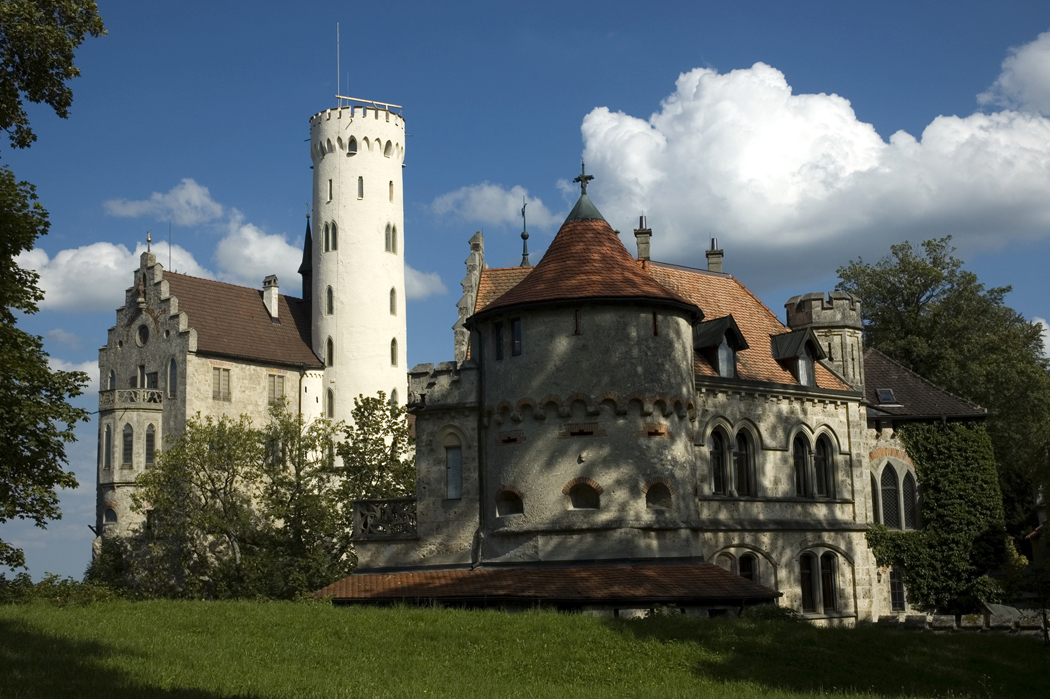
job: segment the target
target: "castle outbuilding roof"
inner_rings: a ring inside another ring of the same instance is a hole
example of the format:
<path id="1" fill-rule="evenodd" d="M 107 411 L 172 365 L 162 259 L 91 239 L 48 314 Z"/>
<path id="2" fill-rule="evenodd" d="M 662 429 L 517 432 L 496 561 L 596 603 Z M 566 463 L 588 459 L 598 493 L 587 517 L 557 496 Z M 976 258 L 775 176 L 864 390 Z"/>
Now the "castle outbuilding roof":
<path id="1" fill-rule="evenodd" d="M 197 352 L 290 365 L 303 365 L 309 368 L 320 368 L 324 365 L 311 349 L 311 322 L 309 305 L 298 298 L 278 294 L 278 322 L 273 321 L 263 301 L 261 290 L 164 271 L 163 279 L 168 282 L 170 295 L 178 299 L 178 311 L 187 313 L 189 326 L 197 331 Z"/>
<path id="2" fill-rule="evenodd" d="M 613 230 L 584 193 L 554 238 L 540 262 L 518 283 L 497 298 L 482 306 L 476 305 L 482 314 L 528 306 L 561 302 L 584 301 L 652 302 L 676 306 L 691 313 L 699 319 L 703 316 L 697 306 L 655 280 L 637 264 Z"/>
<path id="3" fill-rule="evenodd" d="M 912 419 L 949 418 L 961 419 L 987 418 L 987 411 L 976 404 L 954 395 L 923 378 L 875 349 L 868 349 L 864 354 L 865 384 L 865 397 L 868 403 L 868 417 L 875 418 L 905 420 Z"/>
<path id="4" fill-rule="evenodd" d="M 638 564 L 517 568 L 487 568 L 367 574 L 356 573 L 315 592 L 318 597 L 332 597 L 335 602 L 352 603 L 440 600 L 446 602 L 476 602 L 496 605 L 511 601 L 552 604 L 607 603 L 633 604 L 671 602 L 682 604 L 731 604 L 771 602 L 782 594 L 773 589 L 731 573 L 711 563 L 691 564 Z"/>

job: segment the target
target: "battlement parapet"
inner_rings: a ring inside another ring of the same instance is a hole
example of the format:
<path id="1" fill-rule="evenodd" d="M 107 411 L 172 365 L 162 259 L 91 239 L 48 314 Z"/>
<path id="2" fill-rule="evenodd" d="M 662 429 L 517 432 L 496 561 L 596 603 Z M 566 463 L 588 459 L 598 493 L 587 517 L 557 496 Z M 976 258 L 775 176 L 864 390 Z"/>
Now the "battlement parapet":
<path id="1" fill-rule="evenodd" d="M 409 371 L 409 396 L 408 407 L 411 412 L 418 412 L 439 406 L 461 406 L 476 405 L 478 400 L 478 367 L 476 362 L 468 361 L 461 364 L 454 362 L 443 362 L 436 364 L 419 364 Z"/>
<path id="2" fill-rule="evenodd" d="M 829 327 L 842 327 L 863 329 L 860 299 L 848 292 L 833 291 L 826 294 L 822 292 L 814 292 L 792 297 L 786 304 L 788 326 L 794 329 L 808 326 Z"/>

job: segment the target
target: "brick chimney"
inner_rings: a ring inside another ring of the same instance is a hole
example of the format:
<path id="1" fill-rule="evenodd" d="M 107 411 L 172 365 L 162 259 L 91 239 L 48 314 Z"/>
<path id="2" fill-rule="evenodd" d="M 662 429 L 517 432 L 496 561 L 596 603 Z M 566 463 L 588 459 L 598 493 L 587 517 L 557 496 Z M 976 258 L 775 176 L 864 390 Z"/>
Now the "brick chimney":
<path id="1" fill-rule="evenodd" d="M 650 259 L 650 240 L 652 233 L 651 229 L 647 228 L 646 223 L 646 218 L 643 214 L 639 219 L 639 228 L 633 231 L 637 241 L 637 259 L 647 261 Z"/>
<path id="2" fill-rule="evenodd" d="M 722 273 L 722 268 L 723 250 L 718 247 L 717 238 L 712 238 L 710 250 L 705 253 L 708 261 L 708 271 L 719 273 Z"/>
<path id="3" fill-rule="evenodd" d="M 278 279 L 276 275 L 269 275 L 264 279 L 263 286 L 263 301 L 273 321 L 278 321 Z"/>

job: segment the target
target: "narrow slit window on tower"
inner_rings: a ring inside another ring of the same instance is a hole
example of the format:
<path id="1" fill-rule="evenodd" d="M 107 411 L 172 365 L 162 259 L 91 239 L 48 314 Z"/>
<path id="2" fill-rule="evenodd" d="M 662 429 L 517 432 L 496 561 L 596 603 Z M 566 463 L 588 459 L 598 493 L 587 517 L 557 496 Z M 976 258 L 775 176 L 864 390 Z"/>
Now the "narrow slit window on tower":
<path id="1" fill-rule="evenodd" d="M 116 378 L 115 371 L 111 370 L 109 374 L 108 385 L 108 390 L 112 390 L 116 388 Z"/>
<path id="2" fill-rule="evenodd" d="M 574 309 L 574 334 L 578 335 L 582 334 L 582 312 L 578 309 Z"/>
<path id="3" fill-rule="evenodd" d="M 659 336 L 659 331 L 658 316 L 656 312 L 652 312 L 652 320 L 653 336 Z"/>
<path id="4" fill-rule="evenodd" d="M 112 432 L 111 427 L 107 425 L 104 431 L 103 450 L 104 448 L 103 459 L 103 467 L 107 469 L 112 468 Z"/>
<path id="5" fill-rule="evenodd" d="M 385 249 L 388 253 L 392 251 L 392 226 L 388 223 L 385 229 Z"/>
<path id="6" fill-rule="evenodd" d="M 358 198 L 363 200 L 364 194 L 364 189 L 363 176 L 358 176 Z"/>
<path id="7" fill-rule="evenodd" d="M 328 201 L 331 202 L 333 198 L 333 180 L 329 178 L 328 183 Z"/>
<path id="8" fill-rule="evenodd" d="M 493 341 L 496 360 L 502 360 L 504 357 L 504 341 L 503 322 L 495 322 L 493 328 Z"/>
<path id="9" fill-rule="evenodd" d="M 394 185 L 393 181 L 389 181 L 389 201 L 393 203 L 394 197 Z"/>
<path id="10" fill-rule="evenodd" d="M 326 394 L 326 418 L 330 419 L 334 419 L 334 390 L 329 389 Z"/>
<path id="11" fill-rule="evenodd" d="M 147 428 L 145 436 L 145 465 L 149 467 L 153 466 L 155 461 L 155 427 L 151 423 Z"/>
<path id="12" fill-rule="evenodd" d="M 394 367 L 398 366 L 398 347 L 396 338 L 391 340 L 390 347 L 390 352 L 391 366 Z"/>
<path id="13" fill-rule="evenodd" d="M 125 424 L 123 431 L 122 456 L 122 465 L 128 467 L 132 466 L 133 456 L 133 427 L 129 424 Z"/>
<path id="14" fill-rule="evenodd" d="M 391 288 L 389 296 L 390 298 L 390 314 L 397 316 L 397 296 L 395 288 Z"/>
<path id="15" fill-rule="evenodd" d="M 330 245 L 330 232 L 328 224 L 325 224 L 323 231 L 324 231 L 323 237 L 324 241 L 324 251 L 329 252 L 331 248 Z"/>
<path id="16" fill-rule="evenodd" d="M 331 248 L 333 251 L 338 249 L 338 235 L 337 226 L 334 220 L 331 224 Z"/>
<path id="17" fill-rule="evenodd" d="M 329 338 L 326 343 L 325 362 L 326 366 L 330 367 L 334 365 L 334 345 L 333 340 Z"/>
<path id="18" fill-rule="evenodd" d="M 397 229 L 395 224 L 392 228 L 391 241 L 393 254 L 398 252 L 398 234 Z"/>
<path id="19" fill-rule="evenodd" d="M 334 312 L 334 294 L 333 290 L 330 285 L 326 290 L 325 311 L 327 315 L 332 315 Z"/>
<path id="20" fill-rule="evenodd" d="M 167 392 L 169 397 L 175 397 L 177 392 L 177 385 L 178 373 L 177 364 L 175 359 L 171 359 L 169 364 Z"/>
<path id="21" fill-rule="evenodd" d="M 511 320 L 512 349 L 511 354 L 513 356 L 520 356 L 522 353 L 522 333 L 521 318 L 515 318 Z"/>

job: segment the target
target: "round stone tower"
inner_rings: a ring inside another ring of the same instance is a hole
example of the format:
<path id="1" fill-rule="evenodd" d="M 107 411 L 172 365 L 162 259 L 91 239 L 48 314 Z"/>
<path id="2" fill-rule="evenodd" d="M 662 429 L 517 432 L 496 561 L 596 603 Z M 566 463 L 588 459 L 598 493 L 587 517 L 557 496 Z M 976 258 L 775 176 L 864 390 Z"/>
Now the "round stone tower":
<path id="1" fill-rule="evenodd" d="M 792 297 L 786 304 L 788 326 L 794 330 L 811 327 L 828 355 L 828 359 L 847 382 L 856 390 L 864 391 L 864 379 L 861 301 L 850 293 L 834 291 L 826 295 L 818 292 Z"/>
<path id="2" fill-rule="evenodd" d="M 407 397 L 406 360 L 407 339 L 404 284 L 404 232 L 402 172 L 405 144 L 405 123 L 402 115 L 391 111 L 396 105 L 369 102 L 325 110 L 310 118 L 313 171 L 313 212 L 310 281 L 312 290 L 304 290 L 304 298 L 311 298 L 313 347 L 326 364 L 321 400 L 325 415 L 336 420 L 350 420 L 354 397 L 383 391 L 393 400 L 403 402 Z"/>

